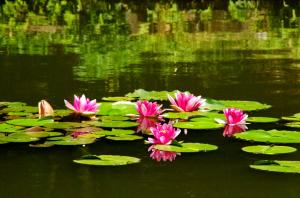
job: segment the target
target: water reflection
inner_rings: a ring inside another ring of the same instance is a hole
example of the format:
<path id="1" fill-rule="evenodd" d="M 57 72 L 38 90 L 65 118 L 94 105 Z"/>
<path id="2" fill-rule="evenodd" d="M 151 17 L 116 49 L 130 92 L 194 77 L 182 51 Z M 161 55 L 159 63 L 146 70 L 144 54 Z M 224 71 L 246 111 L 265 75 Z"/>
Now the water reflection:
<path id="1" fill-rule="evenodd" d="M 156 127 L 156 124 L 160 122 L 158 121 L 162 121 L 163 120 L 159 120 L 155 118 L 141 117 L 139 117 L 137 121 L 139 123 L 138 127 L 137 132 L 140 132 L 144 134 L 152 134 L 150 130 L 151 127 Z"/>
<path id="2" fill-rule="evenodd" d="M 162 161 L 171 161 L 171 162 L 175 160 L 176 157 L 181 155 L 181 153 L 174 152 L 168 151 L 162 151 L 154 148 L 154 146 L 153 145 L 148 148 L 149 153 L 150 152 L 151 152 L 150 157 L 154 160 L 159 162 Z"/>
<path id="3" fill-rule="evenodd" d="M 246 125 L 245 124 L 242 124 L 238 125 L 226 125 L 223 132 L 223 136 L 226 137 L 232 137 L 234 134 L 243 132 L 247 130 L 248 129 Z"/>

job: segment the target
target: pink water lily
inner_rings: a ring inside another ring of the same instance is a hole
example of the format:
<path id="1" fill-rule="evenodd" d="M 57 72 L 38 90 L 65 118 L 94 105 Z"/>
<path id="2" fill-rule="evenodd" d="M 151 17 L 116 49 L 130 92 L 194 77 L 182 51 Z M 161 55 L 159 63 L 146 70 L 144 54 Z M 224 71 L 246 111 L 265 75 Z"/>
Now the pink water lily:
<path id="1" fill-rule="evenodd" d="M 51 105 L 45 100 L 41 100 L 38 104 L 39 114 L 39 118 L 43 118 L 45 117 L 52 116 L 54 115 L 54 111 Z"/>
<path id="2" fill-rule="evenodd" d="M 246 124 L 246 120 L 248 116 L 248 115 L 243 112 L 242 110 L 234 108 L 227 108 L 223 110 L 224 114 L 226 118 L 225 124 L 230 125 L 239 125 Z"/>
<path id="3" fill-rule="evenodd" d="M 226 137 L 232 137 L 234 134 L 246 131 L 247 130 L 247 126 L 244 124 L 240 124 L 242 125 L 226 125 L 224 129 L 223 136 Z"/>
<path id="4" fill-rule="evenodd" d="M 165 124 L 161 125 L 159 122 L 155 127 L 151 127 L 150 130 L 152 133 L 154 137 L 155 138 L 148 138 L 148 142 L 154 144 L 171 144 L 174 139 L 179 135 L 181 131 L 180 129 L 176 129 L 170 124 Z"/>
<path id="5" fill-rule="evenodd" d="M 175 98 L 174 98 L 169 95 L 168 94 L 168 98 L 172 105 L 170 106 L 177 111 L 182 112 L 189 112 L 194 111 L 199 109 L 199 107 L 204 106 L 205 102 L 205 99 L 202 99 L 201 96 L 194 96 L 194 95 L 187 92 L 179 92 L 179 91 L 175 94 Z"/>
<path id="6" fill-rule="evenodd" d="M 138 112 L 140 116 L 147 117 L 155 117 L 161 114 L 162 112 L 161 108 L 162 106 L 163 105 L 159 105 L 155 102 L 143 101 L 138 101 L 136 107 Z"/>
<path id="7" fill-rule="evenodd" d="M 90 99 L 85 97 L 85 95 L 83 95 L 79 98 L 78 96 L 74 95 L 74 100 L 73 105 L 66 100 L 64 100 L 66 107 L 72 110 L 76 113 L 80 114 L 85 115 L 95 114 L 98 110 L 99 106 L 99 104 L 97 104 L 96 99 L 90 101 Z"/>
<path id="8" fill-rule="evenodd" d="M 176 160 L 174 159 L 178 156 L 176 155 L 180 155 L 180 153 L 168 151 L 162 151 L 154 148 L 153 145 L 149 147 L 148 151 L 151 151 L 150 157 L 155 160 L 159 162 L 159 161 L 163 160 L 161 161 L 171 161 Z"/>

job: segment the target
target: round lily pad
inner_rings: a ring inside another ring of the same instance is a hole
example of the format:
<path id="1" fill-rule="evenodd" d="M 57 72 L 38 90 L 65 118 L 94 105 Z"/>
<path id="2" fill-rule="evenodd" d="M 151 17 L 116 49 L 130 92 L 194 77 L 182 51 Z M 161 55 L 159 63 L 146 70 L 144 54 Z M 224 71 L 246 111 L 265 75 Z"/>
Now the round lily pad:
<path id="1" fill-rule="evenodd" d="M 87 124 L 75 122 L 53 122 L 51 123 L 47 123 L 43 125 L 43 126 L 47 128 L 60 129 L 69 129 L 83 127 L 87 126 Z"/>
<path id="2" fill-rule="evenodd" d="M 15 120 L 11 120 L 7 121 L 8 124 L 22 126 L 28 127 L 35 126 L 44 126 L 46 124 L 51 123 L 54 121 L 51 119 L 13 119 Z"/>
<path id="3" fill-rule="evenodd" d="M 297 151 L 297 149 L 293 147 L 285 146 L 262 145 L 257 145 L 255 146 L 251 146 L 243 147 L 242 150 L 246 152 L 257 154 L 274 155 L 278 154 L 282 154 L 291 153 Z"/>
<path id="4" fill-rule="evenodd" d="M 90 144 L 95 142 L 96 138 L 85 138 L 77 137 L 79 138 L 74 138 L 70 136 L 66 136 L 64 137 L 48 138 L 46 142 L 51 144 L 58 145 L 83 145 Z"/>
<path id="5" fill-rule="evenodd" d="M 89 155 L 85 156 L 82 156 L 81 159 L 77 160 L 73 160 L 73 162 L 81 164 L 89 165 L 108 166 L 116 166 L 132 164 L 141 162 L 140 161 L 140 159 L 135 157 L 126 156 L 114 155 Z"/>
<path id="6" fill-rule="evenodd" d="M 73 111 L 66 109 L 57 109 L 54 111 L 54 115 L 57 116 L 62 117 L 67 116 L 73 113 Z"/>
<path id="7" fill-rule="evenodd" d="M 197 143 L 181 143 L 180 146 L 170 145 L 159 145 L 161 144 L 154 145 L 154 148 L 160 150 L 164 151 L 179 152 L 188 152 L 186 153 L 193 152 L 205 152 L 215 150 L 219 149 L 218 148 L 217 146 L 209 144 Z"/>
<path id="8" fill-rule="evenodd" d="M 97 134 L 111 136 L 129 135 L 131 135 L 135 133 L 135 131 L 133 130 L 116 129 L 115 129 L 112 129 L 112 131 L 103 130 L 94 132 Z"/>
<path id="9" fill-rule="evenodd" d="M 276 122 L 280 120 L 278 118 L 268 117 L 249 117 L 248 116 L 247 121 L 254 123 L 267 123 Z"/>
<path id="10" fill-rule="evenodd" d="M 194 111 L 192 112 L 172 112 L 164 113 L 162 116 L 166 118 L 173 119 L 189 119 L 189 118 L 194 116 L 201 115 L 204 113 L 199 111 Z"/>
<path id="11" fill-rule="evenodd" d="M 123 121 L 131 119 L 127 116 L 103 116 L 99 118 L 103 121 Z"/>
<path id="12" fill-rule="evenodd" d="M 137 89 L 139 90 L 136 90 L 132 93 L 130 93 L 126 94 L 127 97 L 131 97 L 138 98 L 142 100 L 168 100 L 167 94 L 172 95 L 173 95 L 178 91 L 176 90 L 171 92 L 167 91 L 147 91 L 143 89 Z"/>
<path id="13" fill-rule="evenodd" d="M 131 101 L 136 99 L 132 97 L 116 96 L 118 97 L 103 97 L 102 100 L 109 101 Z"/>
<path id="14" fill-rule="evenodd" d="M 103 122 L 98 122 L 98 124 L 94 126 L 97 126 L 107 128 L 127 128 L 134 127 L 138 126 L 138 123 L 134 122 L 126 121 L 107 121 Z"/>
<path id="15" fill-rule="evenodd" d="M 258 160 L 260 161 L 257 161 L 252 165 L 249 166 L 253 169 L 273 172 L 290 173 L 300 173 L 300 161 L 290 161 L 272 160 Z"/>
<path id="16" fill-rule="evenodd" d="M 224 125 L 223 124 L 219 124 L 213 121 L 204 121 L 202 122 L 178 122 L 173 125 L 173 126 L 177 128 L 190 129 L 197 129 L 201 130 L 202 128 L 202 130 L 211 129 L 216 129 L 224 127 Z"/>
<path id="17" fill-rule="evenodd" d="M 229 108 L 229 107 L 241 109 L 246 111 L 250 111 L 266 109 L 271 108 L 271 105 L 265 104 L 255 101 L 243 101 L 225 100 L 217 100 L 221 103 L 220 104 L 223 104 L 223 107 L 221 108 L 220 109 L 221 105 L 219 105 L 217 109 L 215 110 L 221 110 L 225 108 Z"/>
<path id="18" fill-rule="evenodd" d="M 125 116 L 129 114 L 137 114 L 136 105 L 135 103 L 131 102 L 116 102 L 112 103 L 106 102 L 104 102 L 99 105 L 101 105 L 100 108 L 99 113 L 98 111 L 97 115 L 117 116 Z"/>
<path id="19" fill-rule="evenodd" d="M 250 130 L 245 132 L 239 133 L 234 134 L 234 138 L 235 136 L 236 138 L 248 141 L 252 141 L 270 143 L 300 143 L 300 132 L 292 131 L 280 130 L 282 131 L 277 130 L 273 130 L 267 131 L 260 129 L 258 130 Z"/>
<path id="20" fill-rule="evenodd" d="M 107 136 L 106 139 L 108 139 L 118 141 L 131 141 L 143 139 L 143 137 L 136 135 L 121 135 L 119 136 Z"/>
<path id="21" fill-rule="evenodd" d="M 20 132 L 21 129 L 23 129 L 23 127 L 11 125 L 9 124 L 4 123 L 0 124 L 0 134 L 1 132 L 8 133 Z"/>
<path id="22" fill-rule="evenodd" d="M 285 124 L 286 126 L 294 128 L 300 128 L 300 122 L 293 122 Z"/>
<path id="23" fill-rule="evenodd" d="M 297 113 L 291 116 L 286 116 L 282 117 L 282 119 L 290 121 L 300 121 L 300 113 Z"/>
<path id="24" fill-rule="evenodd" d="M 2 137 L 1 136 L 0 141 L 6 142 L 21 143 L 32 142 L 37 141 L 40 139 L 36 137 L 26 136 L 27 135 L 23 136 L 13 136 L 9 135 L 9 136 Z"/>

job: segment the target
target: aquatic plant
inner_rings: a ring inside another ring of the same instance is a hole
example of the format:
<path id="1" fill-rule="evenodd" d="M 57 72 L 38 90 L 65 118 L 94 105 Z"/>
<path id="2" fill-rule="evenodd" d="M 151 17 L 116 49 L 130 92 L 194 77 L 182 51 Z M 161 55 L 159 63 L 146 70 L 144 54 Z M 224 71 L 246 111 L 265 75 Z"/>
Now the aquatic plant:
<path id="1" fill-rule="evenodd" d="M 39 114 L 39 118 L 43 118 L 45 117 L 52 116 L 54 115 L 54 111 L 51 105 L 45 100 L 41 100 L 38 104 Z"/>
<path id="2" fill-rule="evenodd" d="M 234 134 L 246 131 L 248 129 L 246 125 L 244 124 L 240 125 L 226 125 L 223 132 L 223 136 L 226 137 L 232 137 Z"/>
<path id="3" fill-rule="evenodd" d="M 150 129 L 151 127 L 155 127 L 157 123 L 158 120 L 152 118 L 144 117 L 140 117 L 140 119 L 139 117 L 137 121 L 139 124 L 137 130 L 137 132 L 147 133 L 151 133 Z"/>
<path id="4" fill-rule="evenodd" d="M 154 137 L 155 138 L 148 138 L 148 142 L 154 144 L 171 144 L 174 139 L 179 135 L 181 131 L 180 129 L 176 129 L 170 124 L 165 124 L 161 125 L 160 123 L 157 123 L 155 127 L 151 127 L 150 130 L 152 133 Z"/>
<path id="5" fill-rule="evenodd" d="M 223 111 L 226 118 L 226 121 L 219 119 L 215 119 L 218 123 L 222 124 L 226 124 L 231 126 L 235 125 L 239 125 L 246 124 L 246 121 L 248 117 L 249 116 L 242 111 L 242 110 L 235 108 L 225 108 Z"/>
<path id="6" fill-rule="evenodd" d="M 73 105 L 66 100 L 64 100 L 66 107 L 74 111 L 75 113 L 83 115 L 89 115 L 94 114 L 97 112 L 100 105 L 98 103 L 97 105 L 96 99 L 90 101 L 90 99 L 85 97 L 84 93 L 80 98 L 78 96 L 74 95 L 74 100 Z"/>
<path id="7" fill-rule="evenodd" d="M 182 112 L 189 112 L 198 110 L 199 108 L 200 107 L 205 105 L 205 99 L 202 99 L 201 96 L 194 96 L 194 95 L 187 92 L 179 92 L 179 91 L 175 94 L 175 98 L 171 97 L 168 93 L 168 98 L 172 105 L 170 106 L 177 111 Z"/>
<path id="8" fill-rule="evenodd" d="M 137 110 L 140 116 L 147 117 L 155 117 L 159 115 L 163 112 L 161 109 L 162 105 L 159 105 L 155 102 L 151 102 L 144 100 L 146 101 L 138 101 L 136 105 Z"/>
<path id="9" fill-rule="evenodd" d="M 174 159 L 178 156 L 176 155 L 180 155 L 180 153 L 169 151 L 165 151 L 159 150 L 154 148 L 153 145 L 149 147 L 148 151 L 151 151 L 150 156 L 153 159 L 159 162 L 159 161 L 163 160 L 161 161 L 171 161 L 176 160 Z"/>

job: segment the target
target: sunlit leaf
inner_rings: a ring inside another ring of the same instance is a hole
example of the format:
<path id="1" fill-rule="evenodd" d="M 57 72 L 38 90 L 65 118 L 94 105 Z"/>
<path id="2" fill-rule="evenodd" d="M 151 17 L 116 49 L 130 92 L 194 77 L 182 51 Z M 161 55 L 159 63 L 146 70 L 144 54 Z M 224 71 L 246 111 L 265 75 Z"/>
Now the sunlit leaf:
<path id="1" fill-rule="evenodd" d="M 254 145 L 256 146 L 251 146 L 243 147 L 242 150 L 246 152 L 257 154 L 274 155 L 278 154 L 282 154 L 291 153 L 297 151 L 297 149 L 292 147 L 286 146 L 267 145 Z"/>
<path id="2" fill-rule="evenodd" d="M 99 112 L 96 114 L 101 115 L 118 116 L 125 116 L 129 114 L 137 114 L 136 105 L 135 103 L 129 102 L 114 102 L 116 103 L 102 102 L 104 103 L 99 103 L 101 104 Z"/>
<path id="3" fill-rule="evenodd" d="M 54 111 L 54 115 L 57 116 L 62 117 L 67 116 L 73 113 L 73 111 L 66 109 L 55 109 Z"/>
<path id="4" fill-rule="evenodd" d="M 252 165 L 250 165 L 251 168 L 259 170 L 274 172 L 289 173 L 300 173 L 300 161 L 290 161 L 272 160 L 259 160 L 261 161 L 257 161 Z"/>
<path id="5" fill-rule="evenodd" d="M 292 122 L 290 123 L 286 123 L 285 125 L 289 127 L 298 128 L 300 128 L 300 122 Z"/>
<path id="6" fill-rule="evenodd" d="M 131 141 L 143 139 L 143 137 L 136 135 L 121 135 L 119 136 L 107 136 L 106 139 L 114 140 L 119 141 Z"/>
<path id="7" fill-rule="evenodd" d="M 6 122 L 9 124 L 21 126 L 31 127 L 32 126 L 44 126 L 46 124 L 51 123 L 54 121 L 50 119 L 16 119 L 14 120 L 10 120 Z"/>
<path id="8" fill-rule="evenodd" d="M 95 142 L 96 138 L 74 138 L 70 136 L 66 136 L 64 137 L 49 138 L 47 139 L 48 141 L 46 142 L 52 144 L 57 145 L 83 145 L 90 144 Z"/>
<path id="9" fill-rule="evenodd" d="M 280 120 L 278 118 L 268 117 L 248 117 L 247 120 L 248 122 L 257 123 L 267 123 L 276 122 Z"/>
<path id="10" fill-rule="evenodd" d="M 81 164 L 90 165 L 109 166 L 115 166 L 132 164 L 141 162 L 140 161 L 140 159 L 138 158 L 128 156 L 110 155 L 90 155 L 86 157 L 84 156 L 82 156 L 82 158 L 78 160 L 73 160 L 73 162 Z"/>
<path id="11" fill-rule="evenodd" d="M 299 121 L 300 123 L 300 113 L 297 113 L 291 116 L 286 117 L 288 116 L 286 116 L 282 117 L 282 119 L 290 121 Z"/>
<path id="12" fill-rule="evenodd" d="M 83 127 L 87 126 L 87 124 L 75 122 L 53 122 L 51 123 L 47 123 L 43 125 L 43 126 L 47 128 L 60 129 L 69 129 Z"/>
<path id="13" fill-rule="evenodd" d="M 135 133 L 135 131 L 133 130 L 116 129 L 112 129 L 112 131 L 103 130 L 95 132 L 97 134 L 105 135 L 110 136 L 114 136 L 127 135 L 131 135 Z"/>
<path id="14" fill-rule="evenodd" d="M 168 91 L 148 91 L 141 89 L 137 89 L 139 90 L 135 90 L 133 93 L 129 93 L 125 95 L 128 97 L 139 98 L 141 100 L 168 100 L 167 94 L 173 95 L 178 91 L 176 90 L 170 92 Z"/>
<path id="15" fill-rule="evenodd" d="M 213 121 L 208 120 L 204 120 L 202 121 L 193 122 L 195 121 L 189 122 L 178 122 L 173 125 L 173 126 L 177 128 L 188 129 L 204 129 L 202 130 L 209 129 L 216 129 L 224 127 L 224 125 L 223 124 L 219 124 Z"/>
<path id="16" fill-rule="evenodd" d="M 214 145 L 201 143 L 180 143 L 181 146 L 169 145 L 154 145 L 154 148 L 160 150 L 164 151 L 179 152 L 205 152 L 215 150 L 219 149 L 218 148 L 218 147 Z"/>
<path id="17" fill-rule="evenodd" d="M 11 125 L 9 124 L 3 123 L 1 124 L 0 125 L 0 133 L 2 132 L 9 133 L 20 132 L 21 129 L 23 129 L 23 127 Z"/>
<path id="18" fill-rule="evenodd" d="M 241 109 L 246 111 L 250 111 L 266 109 L 271 108 L 271 105 L 265 104 L 255 101 L 242 101 L 224 100 L 218 100 L 218 105 L 213 105 L 212 103 L 210 109 L 213 110 L 222 110 L 225 108 L 229 108 L 229 107 Z M 221 105 L 222 103 L 223 105 L 223 106 Z"/>
<path id="19" fill-rule="evenodd" d="M 131 101 L 136 99 L 132 97 L 125 97 L 119 96 L 121 97 L 103 97 L 102 100 L 107 101 L 117 101 L 115 102 L 120 101 Z"/>
<path id="20" fill-rule="evenodd" d="M 101 115 L 100 120 L 105 121 L 123 121 L 131 119 L 127 116 L 102 116 Z"/>
<path id="21" fill-rule="evenodd" d="M 104 122 L 87 122 L 87 123 L 92 125 L 95 126 L 107 128 L 128 128 L 138 126 L 138 123 L 134 122 L 126 121 L 107 121 L 107 120 Z"/>
<path id="22" fill-rule="evenodd" d="M 163 114 L 162 116 L 166 118 L 173 119 L 189 119 L 191 117 L 199 115 L 203 115 L 205 113 L 198 111 L 195 111 L 191 112 L 168 112 Z"/>
<path id="23" fill-rule="evenodd" d="M 265 130 L 260 129 L 258 130 L 251 130 L 240 133 L 234 134 L 234 138 L 235 137 L 239 139 L 250 141 L 262 142 L 269 143 L 300 143 L 300 132 L 283 130 L 280 131 L 276 130 L 265 131 Z"/>

